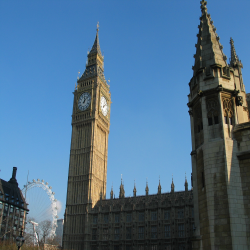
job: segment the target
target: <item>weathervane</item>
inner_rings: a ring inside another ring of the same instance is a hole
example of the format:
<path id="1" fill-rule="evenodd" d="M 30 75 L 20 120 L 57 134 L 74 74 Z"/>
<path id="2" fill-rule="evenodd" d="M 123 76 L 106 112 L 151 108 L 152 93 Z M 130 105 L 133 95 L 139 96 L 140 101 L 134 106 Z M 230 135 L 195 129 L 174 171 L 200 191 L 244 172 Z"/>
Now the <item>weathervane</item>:
<path id="1" fill-rule="evenodd" d="M 97 33 L 99 30 L 99 22 L 97 22 Z"/>

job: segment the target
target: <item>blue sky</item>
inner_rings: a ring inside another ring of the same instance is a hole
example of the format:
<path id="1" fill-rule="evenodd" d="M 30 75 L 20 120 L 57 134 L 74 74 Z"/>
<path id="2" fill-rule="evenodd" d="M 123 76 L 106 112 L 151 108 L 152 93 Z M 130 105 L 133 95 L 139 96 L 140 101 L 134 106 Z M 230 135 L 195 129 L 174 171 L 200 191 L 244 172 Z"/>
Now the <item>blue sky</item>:
<path id="1" fill-rule="evenodd" d="M 0 3 L 0 44 L 1 48 L 0 61 L 0 114 L 1 118 L 0 129 L 0 178 L 8 180 L 11 176 L 13 166 L 17 167 L 17 178 L 21 189 L 25 183 L 28 171 L 30 180 L 40 178 L 50 183 L 57 199 L 61 201 L 63 207 L 58 217 L 62 218 L 65 207 L 71 131 L 71 119 L 74 88 L 79 70 L 83 74 L 88 51 L 94 42 L 97 21 L 101 24 L 99 33 L 101 49 L 105 57 L 105 77 L 110 80 L 112 105 L 108 155 L 107 199 L 113 182 L 115 196 L 118 197 L 121 174 L 123 174 L 126 196 L 131 196 L 135 179 L 139 195 L 144 195 L 147 177 L 150 194 L 156 193 L 160 175 L 163 192 L 169 192 L 173 173 L 176 190 L 184 190 L 185 171 L 190 185 L 191 163 L 190 155 L 191 149 L 190 124 L 187 105 L 188 85 L 191 78 L 200 14 L 200 1 L 186 1 L 108 0 L 78 1 L 74 0 L 14 1 L 1 1 Z M 230 57 L 229 39 L 233 37 L 237 53 L 244 64 L 243 77 L 247 92 L 250 92 L 250 54 L 249 43 L 250 17 L 249 13 L 250 1 L 246 0 L 233 1 L 229 0 L 209 0 L 207 5 L 226 55 Z"/>

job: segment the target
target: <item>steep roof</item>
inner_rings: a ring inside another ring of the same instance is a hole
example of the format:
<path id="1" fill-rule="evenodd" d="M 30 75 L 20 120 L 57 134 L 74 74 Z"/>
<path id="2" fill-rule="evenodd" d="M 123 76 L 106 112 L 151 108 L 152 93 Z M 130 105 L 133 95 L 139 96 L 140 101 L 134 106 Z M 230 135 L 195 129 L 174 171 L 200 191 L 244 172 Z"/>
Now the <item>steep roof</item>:
<path id="1" fill-rule="evenodd" d="M 217 64 L 221 65 L 222 67 L 227 66 L 227 58 L 223 52 L 223 47 L 220 43 L 219 41 L 220 39 L 216 32 L 216 29 L 211 18 L 210 14 L 207 13 L 207 6 L 206 8 L 207 2 L 203 0 L 201 2 L 201 10 L 202 14 L 200 18 L 199 33 L 197 34 L 198 40 L 197 44 L 196 45 L 196 54 L 194 55 L 195 61 L 194 68 L 193 66 L 194 74 L 201 68 L 203 68 L 208 67 L 212 65 Z"/>

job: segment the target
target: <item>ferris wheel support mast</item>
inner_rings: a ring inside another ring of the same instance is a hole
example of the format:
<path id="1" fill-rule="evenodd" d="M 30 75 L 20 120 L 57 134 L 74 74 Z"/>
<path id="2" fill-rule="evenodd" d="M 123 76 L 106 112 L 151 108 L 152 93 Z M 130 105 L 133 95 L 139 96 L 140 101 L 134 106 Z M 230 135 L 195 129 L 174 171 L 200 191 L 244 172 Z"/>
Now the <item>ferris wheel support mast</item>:
<path id="1" fill-rule="evenodd" d="M 33 241 L 35 247 L 35 245 L 39 246 L 39 243 L 37 234 L 36 230 L 36 226 L 38 226 L 38 223 L 35 222 L 30 220 L 29 223 L 31 223 L 33 226 L 33 234 L 34 240 Z"/>

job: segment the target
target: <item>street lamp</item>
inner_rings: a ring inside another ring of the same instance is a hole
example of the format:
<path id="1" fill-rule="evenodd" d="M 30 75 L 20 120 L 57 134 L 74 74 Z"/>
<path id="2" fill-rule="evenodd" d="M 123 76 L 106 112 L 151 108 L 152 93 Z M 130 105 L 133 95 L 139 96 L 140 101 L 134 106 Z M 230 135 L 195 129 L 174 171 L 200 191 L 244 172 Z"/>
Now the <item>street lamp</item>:
<path id="1" fill-rule="evenodd" d="M 16 242 L 18 249 L 19 250 L 23 244 L 25 240 L 23 236 L 23 228 L 21 227 L 20 233 L 18 237 L 16 237 Z"/>

